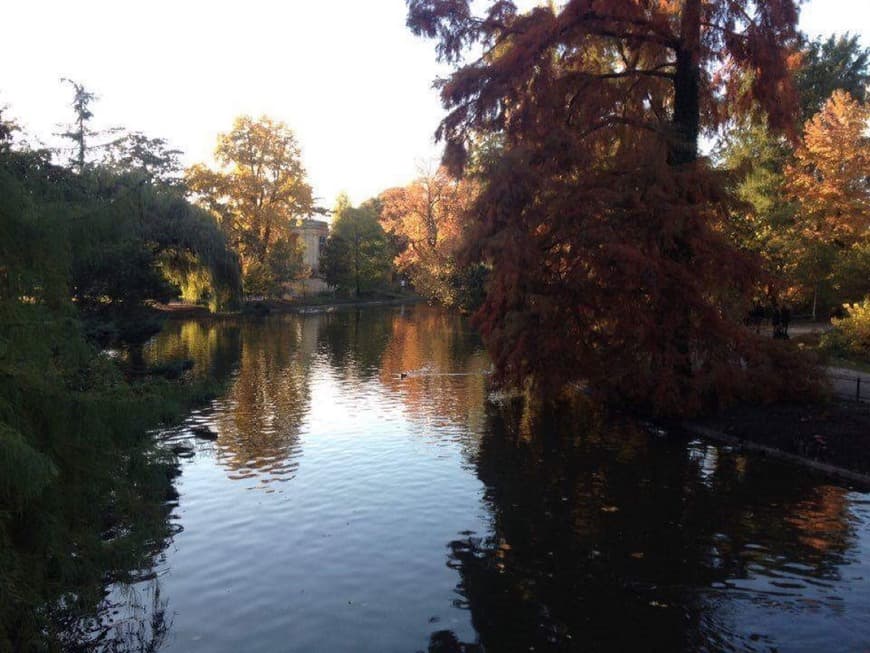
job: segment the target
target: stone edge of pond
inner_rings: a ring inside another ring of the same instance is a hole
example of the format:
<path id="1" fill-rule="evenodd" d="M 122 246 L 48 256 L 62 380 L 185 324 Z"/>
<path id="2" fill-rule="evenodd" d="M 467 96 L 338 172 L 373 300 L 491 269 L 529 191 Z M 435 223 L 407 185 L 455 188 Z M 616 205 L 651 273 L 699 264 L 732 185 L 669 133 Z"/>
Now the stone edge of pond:
<path id="1" fill-rule="evenodd" d="M 749 451 L 757 452 L 771 457 L 808 468 L 818 473 L 834 477 L 862 487 L 862 489 L 870 490 L 870 475 L 805 457 L 747 439 L 732 436 L 715 429 L 691 422 L 684 422 L 683 427 L 687 433 Z"/>
<path id="2" fill-rule="evenodd" d="M 307 304 L 303 303 L 288 305 L 280 305 L 276 307 L 271 307 L 274 313 L 296 313 L 303 314 L 327 312 L 331 312 L 346 309 L 373 307 L 409 305 L 421 303 L 427 301 L 421 297 L 408 297 L 403 298 L 341 302 L 318 304 Z"/>

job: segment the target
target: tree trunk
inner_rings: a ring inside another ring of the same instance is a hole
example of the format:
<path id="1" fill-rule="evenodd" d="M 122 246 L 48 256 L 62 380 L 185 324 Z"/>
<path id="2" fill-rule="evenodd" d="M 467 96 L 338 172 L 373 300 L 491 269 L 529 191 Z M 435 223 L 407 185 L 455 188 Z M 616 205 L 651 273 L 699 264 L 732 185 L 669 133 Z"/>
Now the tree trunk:
<path id="1" fill-rule="evenodd" d="M 698 155 L 698 142 L 700 130 L 700 108 L 699 104 L 700 78 L 701 0 L 685 0 L 682 13 L 679 45 L 676 51 L 676 70 L 674 78 L 674 103 L 672 140 L 669 150 L 669 163 L 673 166 L 678 166 L 695 161 Z"/>
<path id="2" fill-rule="evenodd" d="M 267 224 L 265 228 L 262 236 L 261 249 L 259 257 L 259 262 L 264 265 L 265 265 L 267 259 L 271 236 L 271 225 Z"/>
<path id="3" fill-rule="evenodd" d="M 674 103 L 671 140 L 669 145 L 668 162 L 671 167 L 679 168 L 691 164 L 697 160 L 700 128 L 700 62 L 701 0 L 684 0 L 679 41 L 676 51 L 676 69 L 674 79 Z M 680 356 L 674 370 L 683 395 L 690 396 L 693 392 L 693 372 L 691 358 L 691 312 L 687 304 L 679 306 L 679 319 L 673 333 L 674 345 Z M 692 246 L 686 233 L 677 234 L 671 257 L 680 264 L 690 267 L 693 256 Z"/>

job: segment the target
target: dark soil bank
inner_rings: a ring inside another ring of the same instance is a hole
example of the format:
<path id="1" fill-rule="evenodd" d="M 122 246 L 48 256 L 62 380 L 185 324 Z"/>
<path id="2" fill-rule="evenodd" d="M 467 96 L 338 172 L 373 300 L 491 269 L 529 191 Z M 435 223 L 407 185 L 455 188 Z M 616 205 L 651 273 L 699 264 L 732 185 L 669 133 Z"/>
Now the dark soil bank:
<path id="1" fill-rule="evenodd" d="M 765 406 L 737 406 L 717 416 L 696 422 L 701 426 L 723 433 L 727 436 L 763 445 L 812 460 L 868 475 L 870 475 L 870 404 L 831 403 L 824 405 L 790 404 L 777 404 Z"/>

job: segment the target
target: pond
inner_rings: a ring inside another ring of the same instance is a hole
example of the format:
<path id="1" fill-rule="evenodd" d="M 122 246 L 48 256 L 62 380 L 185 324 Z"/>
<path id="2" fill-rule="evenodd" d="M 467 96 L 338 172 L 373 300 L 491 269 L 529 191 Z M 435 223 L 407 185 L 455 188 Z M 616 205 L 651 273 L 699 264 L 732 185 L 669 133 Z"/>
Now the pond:
<path id="1" fill-rule="evenodd" d="M 152 362 L 179 355 L 195 360 L 194 373 L 224 380 L 227 392 L 164 436 L 168 444 L 193 447 L 182 461 L 172 519 L 177 534 L 155 560 L 153 573 L 135 585 L 112 588 L 112 619 L 147 647 L 168 651 L 556 651 L 643 650 L 852 651 L 870 648 L 870 496 L 792 467 L 705 442 L 672 437 L 629 423 L 604 423 L 579 415 L 540 415 L 487 393 L 489 361 L 478 339 L 463 319 L 423 305 L 232 321 L 172 321 L 145 351 Z M 205 425 L 217 436 L 215 441 L 193 439 L 191 430 Z"/>

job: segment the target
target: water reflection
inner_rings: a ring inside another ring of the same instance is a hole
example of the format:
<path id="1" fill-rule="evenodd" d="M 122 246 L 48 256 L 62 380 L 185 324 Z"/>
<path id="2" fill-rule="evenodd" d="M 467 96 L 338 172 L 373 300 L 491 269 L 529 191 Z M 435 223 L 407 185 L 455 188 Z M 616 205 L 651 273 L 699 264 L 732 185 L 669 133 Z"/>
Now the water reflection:
<path id="1" fill-rule="evenodd" d="M 170 322 L 162 334 L 151 342 L 146 349 L 149 364 L 175 358 L 188 358 L 194 360 L 193 375 L 206 375 L 228 384 L 226 393 L 208 408 L 194 412 L 186 424 L 172 434 L 170 439 L 192 439 L 196 428 L 208 428 L 218 436 L 214 445 L 198 444 L 199 450 L 212 450 L 218 461 L 228 470 L 230 478 L 238 480 L 256 478 L 263 484 L 290 479 L 298 466 L 300 430 L 310 402 L 309 380 L 312 356 L 315 352 L 318 329 L 318 319 L 299 320 L 289 317 L 251 320 L 239 320 Z"/>
<path id="2" fill-rule="evenodd" d="M 145 345 L 143 353 L 147 365 L 156 365 L 167 361 L 190 360 L 194 363 L 191 374 L 198 378 L 211 378 L 221 383 L 225 382 L 238 367 L 241 334 L 243 321 L 239 319 L 227 319 L 223 320 L 168 320 L 160 334 Z"/>
<path id="3" fill-rule="evenodd" d="M 261 319 L 212 321 L 174 321 L 144 349 L 147 363 L 154 365 L 167 360 L 190 359 L 194 361 L 193 374 L 229 382 L 226 393 L 207 409 L 195 411 L 183 426 L 166 435 L 169 441 L 192 440 L 195 429 L 205 427 L 218 435 L 214 444 L 194 443 L 200 452 L 212 452 L 234 480 L 257 479 L 262 484 L 292 479 L 303 455 L 299 440 L 311 416 L 311 379 L 367 388 L 373 396 L 388 393 L 407 418 L 441 430 L 451 426 L 471 454 L 483 422 L 488 360 L 479 339 L 471 334 L 464 319 L 427 306 L 380 310 L 350 310 L 304 315 L 279 315 Z"/>
<path id="4" fill-rule="evenodd" d="M 310 404 L 309 380 L 316 324 L 312 320 L 288 322 L 268 318 L 245 329 L 242 336 L 239 368 L 226 395 L 215 407 L 214 424 L 219 435 L 216 445 L 218 461 L 229 470 L 231 478 L 241 479 L 259 476 L 263 482 L 284 481 L 292 477 L 298 465 L 300 431 Z"/>
<path id="5" fill-rule="evenodd" d="M 848 552 L 860 547 L 867 556 L 867 542 L 856 539 L 868 516 L 853 514 L 848 507 L 855 499 L 843 488 L 825 485 L 793 470 L 694 442 L 688 446 L 657 440 L 633 425 L 600 424 L 558 416 L 518 414 L 517 407 L 492 411 L 476 463 L 477 473 L 487 486 L 486 498 L 492 513 L 492 531 L 486 538 L 464 537 L 450 543 L 450 561 L 463 577 L 459 586 L 486 650 L 734 650 L 820 650 L 826 639 L 859 621 L 870 607 L 860 565 L 849 571 Z M 851 650 L 868 644 L 868 628 L 863 626 L 836 649 Z M 847 588 L 864 591 L 848 605 L 842 595 Z"/>
<path id="6" fill-rule="evenodd" d="M 380 368 L 380 379 L 386 391 L 394 394 L 404 407 L 409 419 L 434 428 L 454 427 L 454 441 L 459 443 L 469 458 L 475 453 L 483 425 L 487 391 L 487 374 L 489 360 L 477 335 L 471 332 L 465 318 L 428 307 L 421 307 L 399 312 L 392 316 L 392 336 L 384 352 Z"/>
<path id="7" fill-rule="evenodd" d="M 303 320 L 316 323 L 317 341 L 318 350 L 323 354 L 330 365 L 336 372 L 339 379 L 367 380 L 377 376 L 381 366 L 382 355 L 391 339 L 394 321 L 387 317 L 392 311 L 383 312 L 378 318 L 372 319 L 372 309 L 351 309 L 329 313 L 305 316 Z"/>
<path id="8" fill-rule="evenodd" d="M 73 640 L 62 642 L 63 650 L 69 653 L 155 653 L 166 645 L 172 626 L 172 619 L 168 607 L 168 600 L 162 596 L 159 581 L 155 579 L 132 585 L 115 585 L 97 617 L 82 624 L 82 629 Z"/>
<path id="9" fill-rule="evenodd" d="M 663 438 L 633 424 L 606 423 L 588 411 L 535 412 L 515 400 L 496 405 L 487 401 L 488 358 L 463 319 L 423 306 L 202 324 L 171 325 L 150 347 L 152 356 L 186 356 L 228 383 L 226 393 L 172 435 L 190 441 L 196 425 L 213 429 L 215 442 L 199 440 L 182 476 L 179 520 L 185 527 L 165 565 L 164 583 L 175 617 L 169 650 L 540 651 L 621 650 L 856 650 L 869 645 L 870 511 L 866 497 L 808 476 L 800 471 L 699 441 Z"/>

